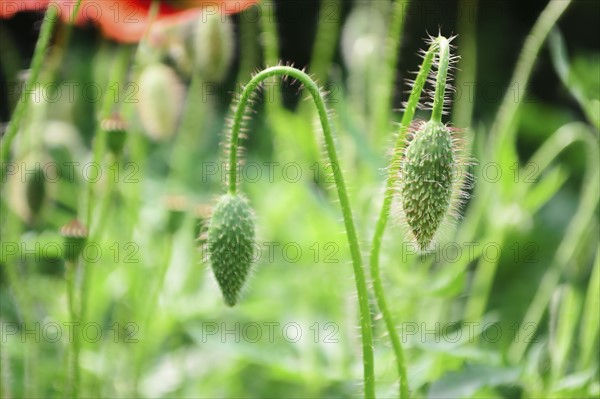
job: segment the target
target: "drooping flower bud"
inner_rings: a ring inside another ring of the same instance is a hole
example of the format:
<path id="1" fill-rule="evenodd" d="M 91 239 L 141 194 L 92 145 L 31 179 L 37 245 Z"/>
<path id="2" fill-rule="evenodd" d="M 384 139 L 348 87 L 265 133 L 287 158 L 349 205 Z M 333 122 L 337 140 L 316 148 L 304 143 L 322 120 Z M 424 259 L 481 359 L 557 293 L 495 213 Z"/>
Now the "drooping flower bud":
<path id="1" fill-rule="evenodd" d="M 209 257 L 215 277 L 220 287 L 227 305 L 234 306 L 237 302 L 251 267 L 252 262 L 255 237 L 253 215 L 246 199 L 238 194 L 226 194 L 220 198 L 213 212 L 208 229 L 208 241 Z"/>
<path id="2" fill-rule="evenodd" d="M 456 146 L 450 128 L 440 123 L 430 121 L 417 126 L 410 141 L 405 149 L 400 172 L 401 189 L 400 193 L 403 213 L 410 231 L 420 250 L 425 251 L 429 248 L 431 243 L 441 224 L 449 213 L 455 189 L 460 189 L 455 185 L 453 173 L 456 169 L 458 156 Z"/>
<path id="3" fill-rule="evenodd" d="M 152 139 L 156 141 L 162 141 L 167 140 L 175 134 L 180 116 L 184 107 L 185 88 L 172 68 L 160 63 L 155 63 L 145 67 L 140 76 L 139 81 L 139 95 L 138 108 L 141 122 L 147 135 Z"/>
<path id="4" fill-rule="evenodd" d="M 75 262 L 83 249 L 87 240 L 88 234 L 87 228 L 80 223 L 77 219 L 74 219 L 60 229 L 60 233 L 64 239 L 64 257 L 67 262 Z"/>

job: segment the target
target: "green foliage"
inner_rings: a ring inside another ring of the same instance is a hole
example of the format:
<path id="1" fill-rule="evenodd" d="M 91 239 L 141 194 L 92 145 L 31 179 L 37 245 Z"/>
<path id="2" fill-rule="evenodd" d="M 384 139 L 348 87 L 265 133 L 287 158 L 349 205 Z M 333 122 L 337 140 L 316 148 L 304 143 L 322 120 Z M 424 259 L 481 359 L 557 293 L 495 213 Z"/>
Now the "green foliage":
<path id="1" fill-rule="evenodd" d="M 386 212 L 402 211 L 403 202 L 416 195 L 426 199 L 409 205 L 431 215 L 434 224 L 412 217 L 426 247 L 426 236 L 436 236 L 427 254 L 414 249 L 401 229 L 382 227 L 377 256 L 370 269 L 381 279 L 365 279 L 369 290 L 367 314 L 372 327 L 376 397 L 398 397 L 399 381 L 412 397 L 591 398 L 600 396 L 599 317 L 600 263 L 598 209 L 600 170 L 598 148 L 599 52 L 583 47 L 590 40 L 577 35 L 596 25 L 591 2 L 572 2 L 558 33 L 555 22 L 570 2 L 552 0 L 532 30 L 497 13 L 490 22 L 489 6 L 461 0 L 456 53 L 462 56 L 456 75 L 456 105 L 439 125 L 421 125 L 421 133 L 440 133 L 435 140 L 407 139 L 411 120 L 429 115 L 417 107 L 431 74 L 418 75 L 411 99 L 401 114 L 392 112 L 404 99 L 402 83 L 419 64 L 413 50 L 423 45 L 419 2 L 376 2 L 360 16 L 378 20 L 351 38 L 353 51 L 384 55 L 361 60 L 349 58 L 342 47 L 350 13 L 365 7 L 323 0 L 315 42 L 304 25 L 299 27 L 304 51 L 316 43 L 307 73 L 317 77 L 318 86 L 303 86 L 271 76 L 262 95 L 249 99 L 253 119 L 243 126 L 249 131 L 243 163 L 236 162 L 240 178 L 234 184 L 243 196 L 221 195 L 229 170 L 222 162 L 221 143 L 235 83 L 246 84 L 266 47 L 268 66 L 288 57 L 295 46 L 279 2 L 265 4 L 262 12 L 233 18 L 245 31 L 224 84 L 212 93 L 198 76 L 185 77 L 169 46 L 152 60 L 175 81 L 160 84 L 162 94 L 175 89 L 174 100 L 154 97 L 169 126 L 154 136 L 146 134 L 159 120 L 143 120 L 138 110 L 145 52 L 153 47 L 120 46 L 78 30 L 68 39 L 63 26 L 44 22 L 30 80 L 50 87 L 39 97 L 33 92 L 23 101 L 8 93 L 17 106 L 2 144 L 3 165 L 0 204 L 0 375 L 1 397 L 99 397 L 358 397 L 363 391 L 361 342 L 356 326 L 361 324 L 350 252 L 333 184 L 336 167 L 344 172 L 358 240 L 367 251 L 382 201 L 390 201 Z M 451 210 L 458 184 L 454 181 L 449 209 L 444 209 L 450 185 L 438 192 L 420 179 L 434 180 L 460 159 L 425 165 L 434 146 L 449 155 L 446 125 L 466 128 L 464 145 L 478 164 L 458 166 L 475 178 L 455 229 L 432 228 Z M 334 131 L 339 164 L 320 158 L 325 149 L 311 102 L 289 105 L 316 91 L 325 93 L 326 118 Z M 24 65 L 7 51 L 22 40 L 12 35 L 13 23 L 0 22 L 3 73 L 8 84 L 17 86 L 17 69 Z M 59 230 L 74 217 L 90 229 L 75 266 Z M 117 112 L 127 124 L 126 140 L 114 143 L 101 122 Z M 104 94 L 93 101 L 79 89 L 69 98 L 69 84 L 95 82 Z M 502 104 L 486 95 L 485 89 L 499 82 L 506 97 Z M 409 168 L 414 178 L 402 196 L 401 166 Z M 421 66 L 436 69 L 435 44 Z M 73 319 L 88 328 L 73 328 L 79 342 L 69 340 Z M 198 231 L 208 231 L 206 247 L 198 247 Z M 405 379 L 398 364 L 398 347 L 404 356 Z M 249 202 L 260 217 L 255 232 Z M 388 317 L 381 316 L 383 290 Z M 44 181 L 43 191 L 34 184 L 37 176 Z M 391 175 L 390 195 L 382 189 Z M 191 26 L 171 34 L 194 33 Z M 55 325 L 63 335 L 55 340 Z M 77 369 L 79 386 L 72 386 Z M 193 53 L 183 58 L 194 64 Z M 400 151 L 389 151 L 393 141 Z"/>

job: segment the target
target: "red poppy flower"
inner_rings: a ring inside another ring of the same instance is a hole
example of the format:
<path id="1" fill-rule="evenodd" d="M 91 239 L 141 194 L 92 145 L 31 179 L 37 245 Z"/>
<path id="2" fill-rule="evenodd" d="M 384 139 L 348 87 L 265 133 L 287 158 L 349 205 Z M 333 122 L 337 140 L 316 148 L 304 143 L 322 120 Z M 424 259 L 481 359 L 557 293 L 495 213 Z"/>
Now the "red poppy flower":
<path id="1" fill-rule="evenodd" d="M 75 20 L 79 25 L 91 22 L 98 25 L 105 36 L 121 42 L 132 43 L 139 41 L 146 30 L 150 19 L 149 13 L 152 0 L 83 0 Z M 171 25 L 181 23 L 197 17 L 199 13 L 212 14 L 218 13 L 225 14 L 232 14 L 242 11 L 259 0 L 194 0 L 166 1 L 162 0 L 159 4 L 159 8 L 155 23 L 160 26 Z M 61 19 L 68 21 L 71 17 L 77 2 L 76 0 L 61 0 L 57 1 L 43 0 L 0 0 L 0 18 L 9 18 L 19 11 L 39 11 L 45 9 L 51 4 L 58 6 Z"/>

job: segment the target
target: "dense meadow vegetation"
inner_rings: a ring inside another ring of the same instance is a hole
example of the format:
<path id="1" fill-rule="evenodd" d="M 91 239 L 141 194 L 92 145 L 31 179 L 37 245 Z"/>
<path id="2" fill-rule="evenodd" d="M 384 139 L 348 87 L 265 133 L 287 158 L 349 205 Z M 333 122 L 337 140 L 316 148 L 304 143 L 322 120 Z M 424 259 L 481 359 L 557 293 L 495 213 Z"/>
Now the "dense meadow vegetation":
<path id="1" fill-rule="evenodd" d="M 435 398 L 600 398 L 600 264 L 598 203 L 600 187 L 600 2 L 554 0 L 518 5 L 507 2 L 389 0 L 365 1 L 83 1 L 0 2 L 1 141 L 0 264 L 0 390 L 3 398 L 91 397 L 256 398 L 420 397 Z"/>

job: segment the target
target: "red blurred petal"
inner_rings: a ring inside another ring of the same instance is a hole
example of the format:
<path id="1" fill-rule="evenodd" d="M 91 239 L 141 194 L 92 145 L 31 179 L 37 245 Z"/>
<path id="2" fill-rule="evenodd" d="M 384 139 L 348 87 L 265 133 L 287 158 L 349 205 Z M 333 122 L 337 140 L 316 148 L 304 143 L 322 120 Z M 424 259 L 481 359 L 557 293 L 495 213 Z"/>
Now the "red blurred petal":
<path id="1" fill-rule="evenodd" d="M 49 4 L 50 0 L 17 0 L 19 1 L 2 0 L 0 3 L 0 18 L 10 18 L 15 14 L 19 12 L 26 11 L 43 11 Z"/>
<path id="2" fill-rule="evenodd" d="M 120 42 L 135 43 L 142 38 L 149 22 L 149 10 L 153 0 L 83 0 L 78 14 L 75 20 L 77 24 L 91 22 L 99 26 L 104 35 Z M 258 0 L 230 0 L 226 1 L 204 0 L 183 0 L 179 1 L 160 1 L 159 10 L 155 24 L 164 27 L 184 23 L 196 17 L 199 12 L 209 14 L 233 14 L 241 11 L 256 3 Z M 51 0 L 0 0 L 0 18 L 9 18 L 19 11 L 41 11 L 47 7 Z M 53 1 L 59 6 L 61 18 L 66 21 L 70 20 L 76 4 L 75 0 Z"/>

